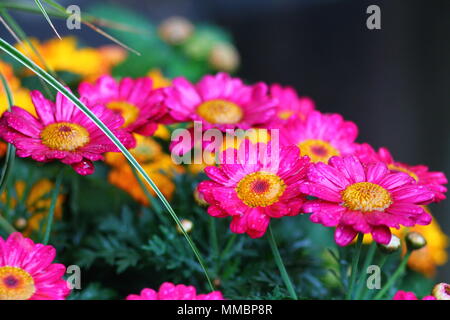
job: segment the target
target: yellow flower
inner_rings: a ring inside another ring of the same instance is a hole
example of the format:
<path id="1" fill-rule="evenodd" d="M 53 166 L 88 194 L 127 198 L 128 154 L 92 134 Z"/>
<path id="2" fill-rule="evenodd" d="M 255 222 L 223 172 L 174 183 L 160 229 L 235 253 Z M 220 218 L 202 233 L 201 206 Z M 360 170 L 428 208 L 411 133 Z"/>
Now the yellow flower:
<path id="1" fill-rule="evenodd" d="M 145 193 L 136 179 L 129 165 L 126 165 L 114 168 L 108 175 L 108 181 L 112 184 L 120 188 L 128 193 L 137 201 L 146 206 L 149 206 L 149 201 Z M 168 176 L 155 170 L 151 165 L 141 165 L 145 171 L 158 187 L 166 198 L 170 200 L 175 189 L 175 185 Z M 150 193 L 154 196 L 156 195 L 152 189 L 144 182 L 144 184 L 148 189 Z"/>
<path id="2" fill-rule="evenodd" d="M 216 157 L 215 153 L 202 151 L 198 152 L 198 155 L 196 152 L 192 151 L 192 153 L 194 156 L 193 160 L 191 164 L 188 164 L 188 171 L 193 174 L 196 175 L 202 173 L 206 167 L 210 166 L 215 165 L 216 161 Z"/>
<path id="3" fill-rule="evenodd" d="M 242 137 L 237 136 L 233 137 L 225 135 L 225 137 L 221 149 L 222 151 L 231 148 L 239 149 L 239 146 L 246 140 L 250 140 L 253 144 L 260 143 L 268 143 L 270 140 L 270 134 L 267 129 L 262 129 L 252 128 L 244 132 L 247 134 Z"/>
<path id="4" fill-rule="evenodd" d="M 270 139 L 270 135 L 267 129 L 249 129 L 244 137 L 232 136 L 223 135 L 223 142 L 219 149 L 219 153 L 229 148 L 233 148 L 238 149 L 241 144 L 246 140 L 249 140 L 253 143 L 267 143 Z M 188 171 L 195 175 L 203 172 L 206 167 L 214 165 L 217 163 L 216 158 L 216 154 L 213 152 L 205 152 L 207 151 L 196 152 L 192 151 L 193 159 L 192 163 L 188 165 Z"/>
<path id="5" fill-rule="evenodd" d="M 156 69 L 151 69 L 147 74 L 147 76 L 151 78 L 153 82 L 153 88 L 155 89 L 167 87 L 171 85 L 171 80 L 165 77 L 164 76 L 161 71 L 162 70 Z"/>
<path id="6" fill-rule="evenodd" d="M 157 129 L 153 135 L 155 137 L 157 137 L 164 140 L 169 140 L 170 138 L 170 132 L 167 126 L 166 126 L 162 124 L 158 124 L 158 125 Z"/>
<path id="7" fill-rule="evenodd" d="M 80 75 L 84 80 L 93 81 L 99 76 L 105 73 L 109 73 L 112 66 L 123 60 L 125 55 L 120 48 L 115 48 L 113 52 L 110 46 L 98 49 L 88 47 L 78 48 L 76 37 L 69 36 L 61 39 L 51 39 L 45 42 L 41 43 L 36 39 L 31 39 L 31 41 L 48 67 L 54 71 L 65 71 Z M 29 57 L 39 66 L 44 67 L 40 58 L 25 44 L 17 44 L 16 48 Z"/>
<path id="8" fill-rule="evenodd" d="M 163 152 L 161 147 L 155 140 L 150 137 L 146 137 L 138 134 L 134 134 L 136 141 L 136 147 L 129 150 L 130 152 L 136 159 L 140 164 L 146 164 L 152 162 L 156 160 L 161 156 Z M 105 162 L 112 166 L 117 167 L 127 165 L 127 161 L 123 154 L 115 152 L 111 152 L 106 154 Z"/>
<path id="9" fill-rule="evenodd" d="M 30 236 L 33 231 L 39 230 L 42 219 L 46 218 L 49 212 L 51 201 L 50 194 L 54 187 L 54 185 L 49 179 L 42 179 L 33 185 L 27 195 L 27 199 L 23 199 L 27 185 L 24 181 L 17 181 L 15 185 L 15 190 L 17 198 L 13 199 L 10 199 L 10 204 L 12 208 L 15 208 L 18 203 L 23 201 L 27 209 L 28 219 L 26 226 L 23 232 L 24 236 Z M 64 195 L 59 194 L 55 205 L 54 218 L 60 220 L 62 217 L 62 206 L 64 199 Z M 6 190 L 0 197 L 2 202 L 6 202 L 7 198 Z"/>
<path id="10" fill-rule="evenodd" d="M 19 106 L 23 108 L 32 114 L 36 116 L 36 113 L 29 94 L 29 90 L 21 87 L 20 80 L 14 75 L 13 68 L 8 64 L 0 60 L 0 72 L 5 78 L 11 90 L 14 102 L 14 105 Z M 7 110 L 8 102 L 8 98 L 5 90 L 2 84 L 0 84 L 0 116 Z"/>

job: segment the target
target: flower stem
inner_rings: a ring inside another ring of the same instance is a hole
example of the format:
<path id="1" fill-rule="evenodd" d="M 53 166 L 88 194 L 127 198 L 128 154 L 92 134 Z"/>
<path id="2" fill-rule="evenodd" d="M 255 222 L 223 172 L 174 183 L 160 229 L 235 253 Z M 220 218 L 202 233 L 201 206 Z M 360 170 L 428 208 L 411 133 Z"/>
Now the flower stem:
<path id="1" fill-rule="evenodd" d="M 269 244 L 270 244 L 275 261 L 280 272 L 284 282 L 293 300 L 298 300 L 298 298 L 288 274 L 285 267 L 280 254 L 271 228 L 269 224 L 268 231 L 268 236 Z"/>
<path id="2" fill-rule="evenodd" d="M 372 262 L 376 251 L 376 243 L 377 242 L 373 241 L 370 246 L 365 258 L 364 264 L 357 282 L 357 288 L 356 292 L 355 297 L 357 300 L 361 298 L 360 297 L 364 287 L 364 279 L 366 275 L 366 271 L 369 266 Z"/>
<path id="3" fill-rule="evenodd" d="M 222 259 L 227 256 L 228 253 L 231 249 L 234 244 L 235 241 L 237 237 L 237 234 L 233 233 L 229 238 L 229 239 L 226 244 L 225 249 L 222 251 L 221 255 L 221 259 Z"/>
<path id="4" fill-rule="evenodd" d="M 400 275 L 402 275 L 405 269 L 407 263 L 412 252 L 408 251 L 405 255 L 403 259 L 394 273 L 389 279 L 388 281 L 382 289 L 375 295 L 374 300 L 378 300 L 382 298 L 392 286 L 396 281 Z"/>
<path id="5" fill-rule="evenodd" d="M 43 245 L 47 245 L 49 241 L 50 237 L 51 230 L 53 225 L 54 215 L 55 210 L 58 197 L 60 190 L 61 185 L 63 176 L 64 169 L 65 168 L 61 169 L 57 176 L 54 188 L 52 192 L 50 206 L 47 219 L 45 230 L 42 240 Z"/>
<path id="6" fill-rule="evenodd" d="M 351 273 L 350 283 L 348 289 L 346 297 L 347 300 L 350 300 L 352 298 L 353 288 L 355 284 L 358 266 L 364 235 L 363 233 L 359 233 L 358 235 L 356 247 L 356 252 L 353 256 L 352 262 Z"/>
<path id="7" fill-rule="evenodd" d="M 380 270 L 382 270 L 389 257 L 389 254 L 383 254 L 377 264 L 379 266 Z M 362 296 L 362 300 L 368 300 L 371 295 L 371 292 L 369 291 L 368 290 L 367 286 L 365 286 L 363 291 L 361 295 Z"/>

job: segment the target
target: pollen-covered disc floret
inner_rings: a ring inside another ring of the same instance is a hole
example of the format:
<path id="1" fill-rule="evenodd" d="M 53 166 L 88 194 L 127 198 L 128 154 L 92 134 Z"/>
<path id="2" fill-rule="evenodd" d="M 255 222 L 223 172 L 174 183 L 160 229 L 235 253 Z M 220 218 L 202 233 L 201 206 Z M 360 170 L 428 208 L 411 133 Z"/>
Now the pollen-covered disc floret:
<path id="1" fill-rule="evenodd" d="M 313 222 L 336 228 L 335 235 L 335 240 L 338 245 L 344 246 L 350 243 L 358 233 L 371 234 L 375 241 L 382 244 L 388 244 L 391 239 L 391 233 L 390 228 L 398 228 L 402 225 L 411 227 L 417 224 L 426 225 L 431 222 L 431 217 L 421 205 L 433 198 L 433 193 L 426 188 L 416 184 L 414 179 L 402 172 L 391 172 L 384 162 L 376 162 L 365 165 L 355 156 L 335 157 L 330 159 L 328 165 L 320 162 L 311 165 L 307 173 L 308 181 L 301 185 L 301 190 L 305 193 L 318 199 L 308 201 L 303 207 L 304 211 L 312 213 L 310 218 Z"/>
<path id="2" fill-rule="evenodd" d="M 141 291 L 139 295 L 133 294 L 127 296 L 126 300 L 224 300 L 222 293 L 219 291 L 214 291 L 210 293 L 206 294 L 197 294 L 196 288 L 192 286 L 188 286 L 181 284 L 176 285 L 169 282 L 164 282 L 160 287 L 158 291 L 152 289 L 146 288 Z"/>
<path id="3" fill-rule="evenodd" d="M 212 124 L 233 124 L 237 123 L 242 119 L 243 115 L 242 109 L 236 104 L 230 101 L 219 99 L 215 99 L 204 102 L 197 107 L 197 114 L 203 119 L 208 122 Z"/>
<path id="4" fill-rule="evenodd" d="M 122 127 L 129 131 L 141 134 L 147 136 L 151 135 L 157 130 L 157 122 L 166 114 L 166 108 L 163 102 L 164 98 L 164 92 L 160 89 L 153 89 L 153 82 L 150 77 L 146 77 L 134 79 L 130 78 L 124 78 L 119 81 L 108 75 L 104 75 L 93 84 L 86 82 L 80 83 L 79 90 L 81 97 L 85 98 L 89 105 L 94 105 L 101 104 L 124 118 L 124 122 Z"/>
<path id="5" fill-rule="evenodd" d="M 0 267 L 0 300 L 27 300 L 32 297 L 36 290 L 33 279 L 29 273 L 21 268 L 8 266 L 3 266 L 5 267 Z"/>
<path id="6" fill-rule="evenodd" d="M 341 194 L 345 205 L 346 207 L 353 211 L 369 212 L 376 211 L 382 211 L 388 208 L 392 203 L 392 199 L 389 192 L 378 184 L 367 182 L 360 182 L 349 185 Z"/>
<path id="7" fill-rule="evenodd" d="M 317 111 L 311 111 L 303 122 L 293 118 L 288 120 L 280 131 L 280 141 L 282 145 L 295 145 L 299 147 L 302 155 L 310 156 L 311 162 L 320 162 L 327 163 L 330 158 L 334 156 L 345 156 L 353 154 L 355 146 L 354 142 L 358 133 L 358 128 L 353 122 L 345 121 L 340 114 L 323 114 Z"/>
<path id="8" fill-rule="evenodd" d="M 304 198 L 299 189 L 299 185 L 303 182 L 309 162 L 309 158 L 300 156 L 298 146 L 284 147 L 276 151 L 275 157 L 269 144 L 258 143 L 254 145 L 246 139 L 237 149 L 233 148 L 225 150 L 219 158 L 220 167 L 211 166 L 206 168 L 205 172 L 211 180 L 201 182 L 198 189 L 209 205 L 208 212 L 213 217 L 232 217 L 231 230 L 236 233 L 246 233 L 253 238 L 261 237 L 265 233 L 271 218 L 277 218 L 299 214 Z M 260 156 L 252 158 L 251 154 Z"/>
<path id="9" fill-rule="evenodd" d="M 70 292 L 68 285 L 63 277 L 66 269 L 63 264 L 56 264 L 52 263 L 56 254 L 56 250 L 51 246 L 38 244 L 16 232 L 12 234 L 5 240 L 0 237 L 0 300 L 60 300 L 65 299 Z"/>
<path id="10" fill-rule="evenodd" d="M 57 160 L 70 165 L 80 174 L 84 175 L 93 173 L 94 169 L 92 161 L 102 160 L 104 152 L 119 151 L 116 147 L 98 127 L 78 108 L 60 93 L 57 94 L 55 103 L 46 99 L 39 91 L 32 91 L 31 96 L 38 118 L 19 107 L 12 107 L 11 111 L 5 112 L 0 120 L 0 137 L 16 146 L 18 157 L 30 157 L 37 161 L 45 162 L 53 160 Z M 121 129 L 123 118 L 112 111 L 101 105 L 94 105 L 89 109 L 107 126 L 126 147 L 131 147 L 134 142 L 133 136 L 127 132 Z"/>
<path id="11" fill-rule="evenodd" d="M 328 142 L 324 140 L 316 139 L 308 139 L 301 141 L 298 145 L 302 155 L 309 156 L 312 162 L 322 162 L 326 163 L 332 156 L 339 156 L 340 152 Z"/>
<path id="12" fill-rule="evenodd" d="M 286 188 L 284 181 L 277 175 L 272 173 L 259 171 L 247 175 L 238 182 L 236 189 L 237 195 L 248 207 L 267 207 L 278 201 Z"/>
<path id="13" fill-rule="evenodd" d="M 216 75 L 205 75 L 198 83 L 194 84 L 181 77 L 173 79 L 172 86 L 165 89 L 166 96 L 165 103 L 168 107 L 171 118 L 175 121 L 201 121 L 204 129 L 217 128 L 221 130 L 236 128 L 247 129 L 257 126 L 267 125 L 276 113 L 276 100 L 269 96 L 267 84 L 262 83 L 258 83 L 254 85 L 245 85 L 239 78 L 233 78 L 229 75 L 225 73 L 219 73 Z"/>
<path id="14" fill-rule="evenodd" d="M 52 123 L 47 126 L 42 130 L 40 135 L 42 143 L 48 147 L 53 150 L 66 151 L 72 151 L 76 150 L 81 147 L 85 146 L 89 141 L 89 132 L 83 127 L 79 125 L 65 122 L 59 123 Z"/>

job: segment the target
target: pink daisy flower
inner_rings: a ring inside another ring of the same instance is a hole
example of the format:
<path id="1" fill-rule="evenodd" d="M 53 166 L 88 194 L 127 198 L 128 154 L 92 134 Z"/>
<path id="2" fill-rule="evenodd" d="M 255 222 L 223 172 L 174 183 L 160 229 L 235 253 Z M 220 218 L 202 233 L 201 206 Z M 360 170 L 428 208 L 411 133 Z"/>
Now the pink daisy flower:
<path id="1" fill-rule="evenodd" d="M 205 172 L 211 180 L 201 182 L 198 187 L 199 191 L 210 205 L 207 211 L 212 217 L 232 217 L 230 228 L 233 233 L 246 233 L 253 238 L 261 237 L 265 232 L 269 224 L 270 218 L 298 215 L 304 200 L 299 189 L 299 185 L 305 177 L 309 161 L 308 157 L 300 157 L 299 150 L 296 146 L 285 147 L 273 151 L 279 152 L 277 156 L 272 155 L 272 148 L 270 144 L 252 144 L 247 140 L 236 149 L 231 148 L 224 151 L 219 159 L 220 167 L 210 166 L 206 168 Z M 256 151 L 258 156 L 254 157 Z"/>
<path id="2" fill-rule="evenodd" d="M 416 293 L 410 292 L 408 292 L 400 290 L 394 295 L 393 300 L 419 300 L 415 294 Z M 426 296 L 421 299 L 423 300 L 435 300 L 437 299 L 433 296 Z"/>
<path id="3" fill-rule="evenodd" d="M 51 246 L 40 244 L 35 244 L 32 240 L 23 237 L 20 233 L 17 232 L 10 235 L 6 241 L 0 237 L 0 300 L 63 300 L 69 295 L 70 290 L 66 282 L 63 278 L 66 269 L 64 265 L 52 263 L 56 254 L 56 250 Z"/>
<path id="4" fill-rule="evenodd" d="M 284 125 L 286 121 L 294 118 L 303 121 L 309 113 L 315 109 L 314 102 L 310 98 L 306 97 L 299 97 L 295 89 L 291 87 L 283 87 L 278 84 L 272 84 L 270 87 L 270 95 L 278 101 L 277 106 L 277 110 L 275 119 L 271 122 L 271 127 L 280 128 Z"/>
<path id="5" fill-rule="evenodd" d="M 308 181 L 300 186 L 302 193 L 319 198 L 309 201 L 303 206 L 304 212 L 311 213 L 311 221 L 330 227 L 337 227 L 335 233 L 335 240 L 338 245 L 344 246 L 349 244 L 358 233 L 370 234 L 377 243 L 388 244 L 391 238 L 390 226 L 397 229 L 402 225 L 410 227 L 416 224 L 425 225 L 429 224 L 432 218 L 421 205 L 433 198 L 433 193 L 423 186 L 417 185 L 411 177 L 404 173 L 398 172 L 394 173 L 389 171 L 386 165 L 382 162 L 370 163 L 365 167 L 356 156 L 332 157 L 328 165 L 321 163 L 312 164 L 307 173 Z"/>
<path id="6" fill-rule="evenodd" d="M 186 286 L 182 284 L 176 285 L 169 282 L 165 282 L 160 286 L 159 291 L 147 288 L 142 290 L 139 295 L 132 294 L 127 296 L 126 300 L 224 300 L 221 291 L 215 291 L 208 294 L 203 294 L 197 295 L 196 288 L 192 286 Z"/>
<path id="7" fill-rule="evenodd" d="M 104 75 L 97 80 L 95 84 L 84 82 L 80 84 L 79 89 L 80 96 L 85 98 L 90 105 L 102 104 L 114 112 L 123 116 L 124 120 L 123 128 L 126 128 L 128 131 L 138 133 L 147 136 L 152 135 L 157 129 L 157 121 L 165 114 L 166 109 L 163 103 L 164 95 L 162 90 L 152 90 L 153 83 L 151 78 L 147 77 L 135 79 L 128 78 L 124 78 L 118 82 L 112 77 L 108 75 Z"/>
<path id="8" fill-rule="evenodd" d="M 332 156 L 342 156 L 354 154 L 354 142 L 358 133 L 358 127 L 352 122 L 344 120 L 340 114 L 323 114 L 317 111 L 310 112 L 305 121 L 298 121 L 298 119 L 290 119 L 280 131 L 280 141 L 281 145 L 296 145 L 300 148 L 301 154 L 309 156 L 312 162 L 322 162 L 327 163 Z"/>
<path id="9" fill-rule="evenodd" d="M 246 129 L 267 124 L 275 114 L 276 110 L 276 101 L 269 97 L 267 85 L 263 83 L 259 83 L 251 86 L 245 85 L 240 79 L 231 77 L 225 73 L 219 73 L 216 75 L 206 75 L 196 84 L 192 84 L 184 78 L 181 77 L 173 79 L 172 86 L 165 89 L 167 96 L 165 102 L 169 110 L 170 116 L 176 121 L 201 121 L 203 126 L 203 131 L 212 128 L 217 128 L 221 130 L 238 128 Z"/>
<path id="10" fill-rule="evenodd" d="M 365 143 L 357 146 L 356 153 L 361 160 L 366 163 L 377 161 L 381 161 L 385 163 L 391 171 L 398 172 L 404 172 L 411 176 L 418 184 L 426 187 L 434 193 L 434 198 L 431 202 L 439 202 L 446 199 L 446 195 L 447 189 L 444 185 L 448 183 L 448 180 L 443 172 L 437 172 L 429 171 L 428 167 L 424 165 L 417 165 L 413 166 L 403 163 L 395 161 L 388 149 L 383 147 L 376 152 L 369 144 Z"/>
<path id="11" fill-rule="evenodd" d="M 39 91 L 32 91 L 31 96 L 38 118 L 35 117 L 20 107 L 12 107 L 11 112 L 5 112 L 0 120 L 0 137 L 15 146 L 18 157 L 30 157 L 34 160 L 42 162 L 50 161 L 55 159 L 72 166 L 76 172 L 82 175 L 91 174 L 95 171 L 92 161 L 103 160 L 102 153 L 118 150 L 102 131 L 81 111 L 77 107 L 61 94 L 57 94 L 55 103 L 46 99 Z M 133 136 L 120 128 L 123 123 L 123 118 L 101 105 L 96 105 L 91 108 L 98 118 L 109 127 L 118 138 L 123 142 L 126 147 L 133 147 Z"/>

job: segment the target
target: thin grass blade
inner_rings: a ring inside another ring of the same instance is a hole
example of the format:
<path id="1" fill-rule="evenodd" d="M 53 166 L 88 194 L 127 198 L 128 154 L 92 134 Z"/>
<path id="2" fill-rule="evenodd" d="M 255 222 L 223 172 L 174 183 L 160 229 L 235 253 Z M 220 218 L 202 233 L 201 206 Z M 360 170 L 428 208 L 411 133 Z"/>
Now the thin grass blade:
<path id="1" fill-rule="evenodd" d="M 41 11 L 47 21 L 55 33 L 58 37 L 60 40 L 61 38 L 59 34 L 54 26 L 45 9 L 42 5 L 40 1 L 41 0 L 35 0 L 35 2 L 38 7 Z"/>

